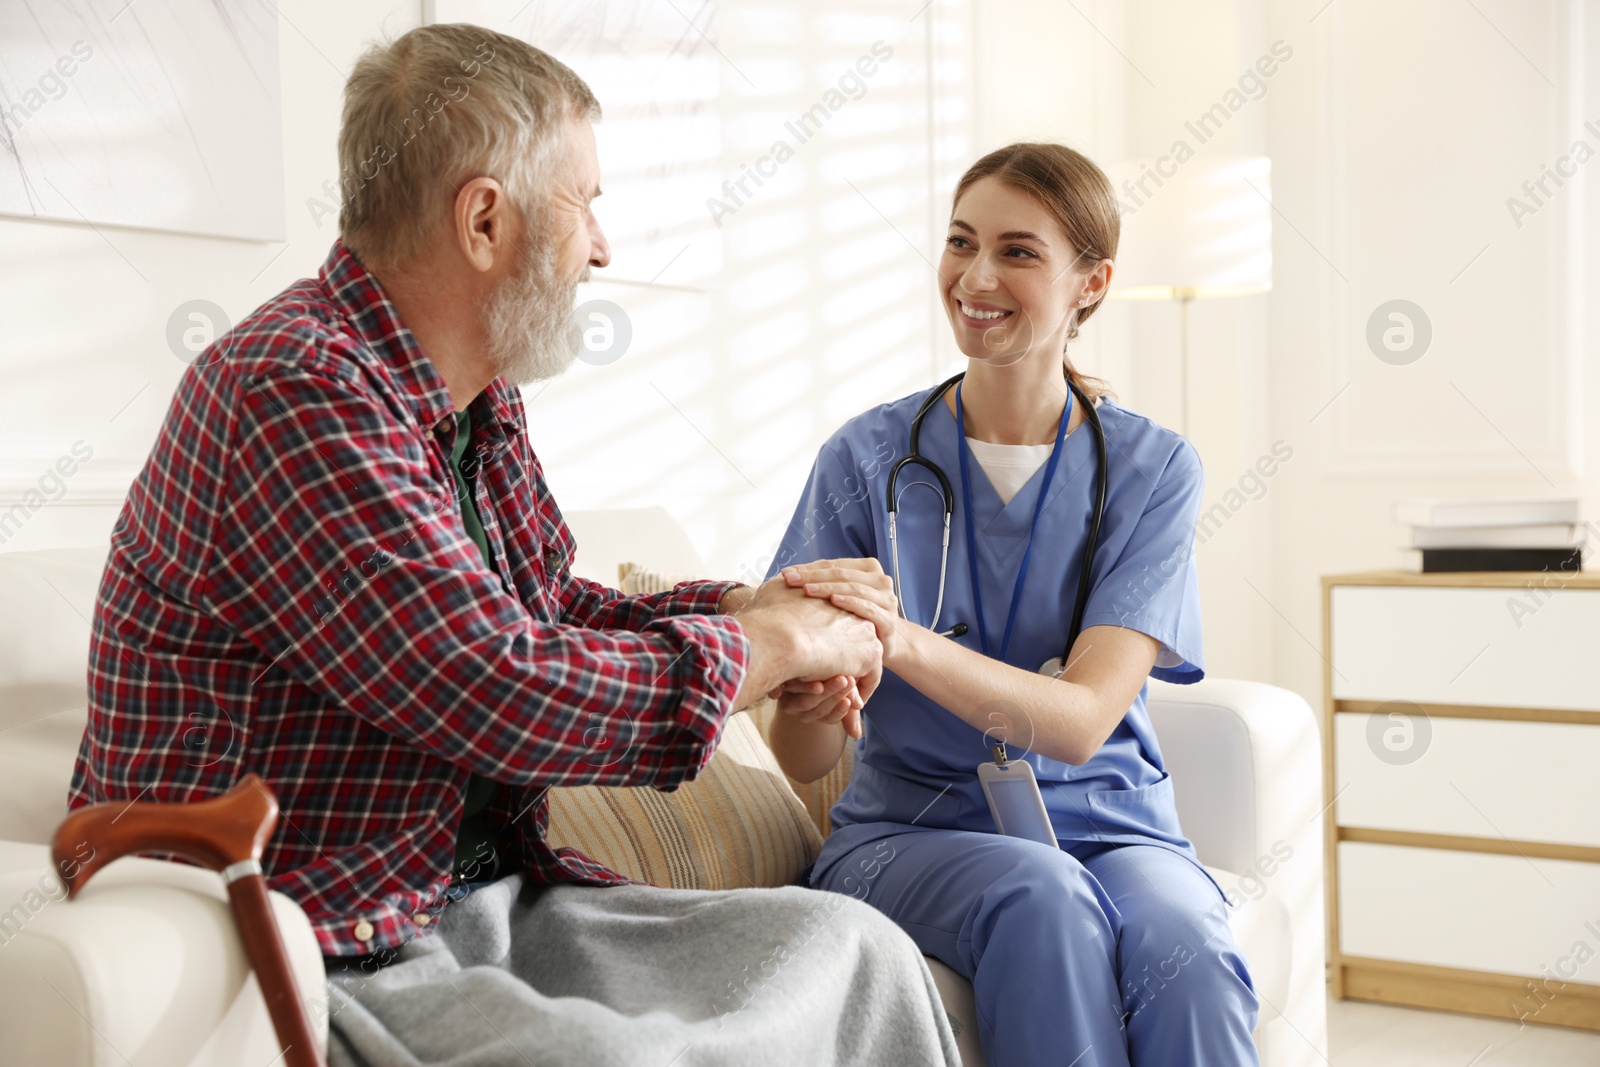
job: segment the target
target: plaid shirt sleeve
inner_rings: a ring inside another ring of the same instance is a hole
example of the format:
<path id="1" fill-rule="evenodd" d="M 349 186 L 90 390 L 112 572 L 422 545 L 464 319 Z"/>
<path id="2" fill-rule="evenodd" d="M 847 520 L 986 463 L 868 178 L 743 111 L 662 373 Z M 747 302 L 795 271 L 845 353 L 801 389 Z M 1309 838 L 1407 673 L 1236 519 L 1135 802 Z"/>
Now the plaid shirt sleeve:
<path id="1" fill-rule="evenodd" d="M 667 591 L 649 594 L 626 595 L 598 583 L 576 576 L 567 568 L 558 577 L 562 621 L 602 629 L 642 630 L 658 617 L 688 614 L 717 614 L 722 599 L 728 592 L 741 586 L 738 582 L 712 581 L 684 582 Z"/>
<path id="2" fill-rule="evenodd" d="M 356 376 L 281 364 L 241 384 L 229 489 L 230 513 L 222 516 L 209 583 L 216 612 L 272 662 L 266 672 L 286 671 L 338 706 L 421 750 L 506 784 L 537 786 L 591 784 L 675 786 L 707 760 L 748 665 L 748 640 L 735 620 L 711 615 L 721 594 L 714 586 L 663 598 L 612 601 L 569 580 L 557 604 L 554 583 L 541 581 L 540 603 L 525 605 L 485 568 L 464 529 L 443 458 Z M 594 745 L 626 739 L 628 758 L 595 761 Z"/>

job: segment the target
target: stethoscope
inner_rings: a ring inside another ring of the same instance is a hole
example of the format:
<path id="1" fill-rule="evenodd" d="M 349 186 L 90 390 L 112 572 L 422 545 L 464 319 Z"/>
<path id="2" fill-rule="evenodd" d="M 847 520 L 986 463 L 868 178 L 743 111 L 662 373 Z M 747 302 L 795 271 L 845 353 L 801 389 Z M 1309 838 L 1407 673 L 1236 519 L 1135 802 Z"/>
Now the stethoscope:
<path id="1" fill-rule="evenodd" d="M 889 473 L 887 487 L 888 535 L 890 548 L 893 588 L 902 618 L 906 617 L 901 591 L 896 530 L 897 496 L 896 489 L 899 472 L 908 465 L 919 465 L 936 477 L 943 502 L 944 522 L 938 593 L 932 626 L 938 626 L 945 589 L 952 519 L 955 508 L 955 497 L 949 479 L 938 465 L 922 456 L 920 449 L 920 433 L 925 417 L 950 389 L 965 377 L 963 372 L 946 380 L 924 400 L 912 421 L 910 433 L 910 453 L 896 461 Z M 1093 427 L 1096 436 L 1100 476 L 1097 503 L 1090 523 L 1075 608 L 1068 637 L 1060 658 L 1051 660 L 1040 667 L 1041 673 L 1060 676 L 1080 629 L 1088 598 L 1093 559 L 1106 502 L 1107 486 L 1107 449 L 1104 431 L 1094 406 L 1074 382 L 1066 382 L 1083 407 L 1086 419 Z M 958 623 L 940 636 L 961 637 L 969 630 L 966 624 Z M 1048 485 L 1041 485 L 1041 494 L 1048 490 Z"/>

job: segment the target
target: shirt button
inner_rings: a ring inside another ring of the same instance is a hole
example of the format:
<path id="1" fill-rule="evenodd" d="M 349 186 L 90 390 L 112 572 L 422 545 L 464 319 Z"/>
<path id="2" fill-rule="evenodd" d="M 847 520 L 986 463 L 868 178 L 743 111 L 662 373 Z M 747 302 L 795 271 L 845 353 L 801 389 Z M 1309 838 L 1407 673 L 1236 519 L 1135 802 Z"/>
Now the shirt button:
<path id="1" fill-rule="evenodd" d="M 427 926 L 431 921 L 431 916 L 425 912 L 419 912 L 413 915 L 413 922 L 418 926 Z"/>
<path id="2" fill-rule="evenodd" d="M 375 932 L 373 925 L 368 921 L 364 919 L 356 923 L 353 930 L 353 935 L 356 940 L 363 942 L 371 940 Z"/>

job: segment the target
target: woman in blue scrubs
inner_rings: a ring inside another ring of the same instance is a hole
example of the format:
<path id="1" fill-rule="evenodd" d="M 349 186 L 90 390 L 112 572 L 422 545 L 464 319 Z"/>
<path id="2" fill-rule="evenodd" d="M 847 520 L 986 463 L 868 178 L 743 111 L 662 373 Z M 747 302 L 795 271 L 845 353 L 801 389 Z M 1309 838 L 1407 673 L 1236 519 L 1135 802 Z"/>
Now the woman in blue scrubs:
<path id="1" fill-rule="evenodd" d="M 1120 226 L 1112 186 L 1091 160 L 1058 144 L 1016 144 L 982 157 L 958 183 L 937 282 L 967 373 L 926 415 L 919 450 L 946 472 L 956 499 L 941 606 L 942 498 L 935 479 L 920 466 L 905 467 L 896 486 L 900 592 L 893 594 L 885 496 L 892 457 L 907 453 L 912 419 L 929 389 L 864 412 L 824 443 L 770 573 L 875 622 L 884 650 L 884 674 L 862 709 L 854 679 L 792 684 L 781 692 L 770 740 L 781 765 L 797 781 L 821 778 L 858 734 L 854 778 L 831 813 L 834 828 L 811 874 L 812 885 L 864 898 L 896 920 L 923 949 L 972 981 L 984 1054 L 991 1067 L 1255 1064 L 1256 993 L 1226 921 L 1225 902 L 1178 826 L 1170 779 L 1146 711 L 1146 676 L 1187 684 L 1204 677 L 1193 536 L 1204 484 L 1199 454 L 1183 437 L 1124 407 L 1073 368 L 1065 352 L 1110 285 Z M 976 771 L 998 741 L 1033 768 L 1058 847 L 998 834 Z M 1040 667 L 1061 654 L 1075 605 L 1095 490 L 1097 443 L 1066 383 L 1069 376 L 1094 402 L 1108 443 L 1107 497 L 1081 631 L 1059 678 Z"/>

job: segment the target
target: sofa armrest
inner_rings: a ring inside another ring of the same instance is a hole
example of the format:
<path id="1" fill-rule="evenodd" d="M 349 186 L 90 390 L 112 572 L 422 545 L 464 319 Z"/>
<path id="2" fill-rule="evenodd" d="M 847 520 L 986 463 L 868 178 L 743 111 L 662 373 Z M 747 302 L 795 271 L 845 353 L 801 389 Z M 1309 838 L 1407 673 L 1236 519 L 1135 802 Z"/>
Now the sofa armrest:
<path id="1" fill-rule="evenodd" d="M 1305 699 L 1288 690 L 1264 683 L 1216 678 L 1184 686 L 1153 680 L 1149 683 L 1148 710 L 1169 772 L 1173 777 L 1180 822 L 1204 863 L 1241 873 L 1250 869 L 1280 841 L 1296 849 L 1305 829 L 1318 830 L 1314 850 L 1320 857 L 1321 745 L 1316 719 Z"/>
<path id="2" fill-rule="evenodd" d="M 220 876 L 199 867 L 129 856 L 107 866 L 71 901 L 54 872 L 48 846 L 0 841 L 0 1033 L 14 1062 L 80 1065 L 172 1064 L 261 1066 L 278 1060 L 281 1051 L 261 994 L 245 957 Z M 291 899 L 276 891 L 269 896 L 303 998 L 324 1049 L 328 1038 L 324 971 L 320 947 L 303 912 Z"/>
<path id="3" fill-rule="evenodd" d="M 1258 1034 L 1263 1063 L 1310 1064 L 1323 1061 L 1327 1046 L 1326 1027 L 1322 754 L 1317 718 L 1305 700 L 1289 690 L 1263 683 L 1229 679 L 1208 679 L 1186 687 L 1152 680 L 1147 696 L 1149 712 L 1174 789 L 1181 826 L 1199 853 L 1231 900 L 1279 906 L 1288 920 L 1288 957 L 1274 965 L 1287 967 L 1288 981 L 1283 1003 L 1262 1004 L 1263 1017 L 1281 1013 L 1286 1025 Z"/>

